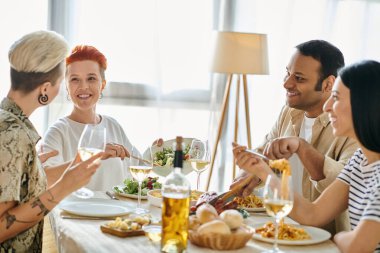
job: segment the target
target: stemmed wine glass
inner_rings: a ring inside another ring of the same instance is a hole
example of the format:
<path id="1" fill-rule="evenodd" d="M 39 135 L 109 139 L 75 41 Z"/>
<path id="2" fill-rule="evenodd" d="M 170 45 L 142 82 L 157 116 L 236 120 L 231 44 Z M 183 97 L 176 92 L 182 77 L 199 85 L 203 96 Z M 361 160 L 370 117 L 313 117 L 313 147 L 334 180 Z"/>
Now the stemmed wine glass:
<path id="1" fill-rule="evenodd" d="M 88 159 L 92 156 L 96 154 L 105 150 L 106 142 L 106 128 L 101 126 L 87 124 L 84 129 L 79 140 L 78 145 L 78 152 L 81 159 L 83 161 Z M 78 190 L 74 192 L 74 195 L 80 198 L 89 198 L 93 197 L 94 193 L 87 188 L 83 187 Z"/>
<path id="2" fill-rule="evenodd" d="M 275 234 L 273 249 L 265 252 L 270 252 L 277 253 L 282 252 L 278 247 L 278 239 L 279 225 L 281 220 L 289 214 L 292 209 L 293 205 L 293 192 L 292 187 L 291 176 L 286 173 L 283 173 L 281 179 L 275 175 L 269 175 L 266 180 L 263 197 L 264 199 L 264 205 L 266 209 L 267 214 L 275 218 L 275 223 L 274 221 L 275 229 Z"/>
<path id="3" fill-rule="evenodd" d="M 141 191 L 142 183 L 148 176 L 151 172 L 153 168 L 153 158 L 152 154 L 151 147 L 147 149 L 144 154 L 144 159 L 143 157 L 135 147 L 132 147 L 132 149 L 130 153 L 129 170 L 132 176 L 138 183 L 138 203 L 136 208 L 134 212 L 136 214 L 144 214 L 149 212 L 150 211 L 141 207 Z"/>
<path id="4" fill-rule="evenodd" d="M 189 152 L 190 158 L 189 160 L 191 164 L 192 168 L 197 174 L 197 188 L 195 189 L 199 190 L 200 184 L 200 174 L 208 168 L 210 161 L 210 154 L 208 145 L 208 141 L 203 141 L 195 139 L 193 140 L 192 141 L 191 146 Z"/>

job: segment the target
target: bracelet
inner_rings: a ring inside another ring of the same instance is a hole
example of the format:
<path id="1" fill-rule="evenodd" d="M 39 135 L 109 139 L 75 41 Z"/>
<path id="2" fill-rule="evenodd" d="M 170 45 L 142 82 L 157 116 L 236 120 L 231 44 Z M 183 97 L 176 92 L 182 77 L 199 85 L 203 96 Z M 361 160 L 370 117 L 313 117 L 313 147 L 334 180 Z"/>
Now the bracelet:
<path id="1" fill-rule="evenodd" d="M 47 201 L 54 203 L 54 204 L 58 204 L 60 202 L 55 201 L 55 199 L 53 195 L 50 190 L 49 188 L 47 191 L 51 198 L 46 200 L 49 200 Z"/>

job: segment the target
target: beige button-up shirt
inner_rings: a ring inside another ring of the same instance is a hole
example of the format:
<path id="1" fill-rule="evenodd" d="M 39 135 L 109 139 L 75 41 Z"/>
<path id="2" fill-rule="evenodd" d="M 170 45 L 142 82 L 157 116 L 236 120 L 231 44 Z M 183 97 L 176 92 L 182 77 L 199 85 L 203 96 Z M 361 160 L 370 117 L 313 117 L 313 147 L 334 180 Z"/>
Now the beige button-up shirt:
<path id="1" fill-rule="evenodd" d="M 6 97 L 1 103 L 0 108 L 0 202 L 11 201 L 15 201 L 19 203 L 24 203 L 38 196 L 46 190 L 46 178 L 36 152 L 35 146 L 40 137 L 30 121 L 24 114 L 14 101 Z M 42 248 L 42 237 L 43 219 L 39 223 L 12 238 L 0 243 L 0 252 L 41 252 Z"/>
<path id="2" fill-rule="evenodd" d="M 335 179 L 358 147 L 357 143 L 352 139 L 345 137 L 335 137 L 333 134 L 333 130 L 327 113 L 323 113 L 317 117 L 312 128 L 311 145 L 321 153 L 325 155 L 323 170 L 325 177 L 326 178 L 317 182 L 311 180 L 308 171 L 305 169 L 303 170 L 302 187 L 303 196 L 311 201 L 315 200 L 319 197 L 323 190 L 327 188 Z M 300 130 L 304 117 L 304 111 L 284 106 L 279 117 L 269 134 L 267 134 L 263 143 L 258 149 L 258 151 L 262 152 L 266 144 L 275 138 L 291 136 L 299 136 Z M 334 234 L 340 231 L 346 231 L 350 230 L 347 210 L 334 220 L 335 221 L 327 225 L 325 228 Z"/>

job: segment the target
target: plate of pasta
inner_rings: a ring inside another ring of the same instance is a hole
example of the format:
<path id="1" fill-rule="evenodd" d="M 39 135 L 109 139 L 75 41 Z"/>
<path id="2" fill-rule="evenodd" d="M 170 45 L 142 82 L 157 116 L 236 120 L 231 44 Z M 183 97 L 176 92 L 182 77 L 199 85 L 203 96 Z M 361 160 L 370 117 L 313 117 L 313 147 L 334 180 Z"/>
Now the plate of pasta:
<path id="1" fill-rule="evenodd" d="M 317 244 L 325 241 L 330 239 L 331 235 L 329 232 L 319 228 L 308 226 L 299 225 L 281 224 L 279 227 L 279 231 L 278 244 L 289 245 L 306 245 Z M 274 243 L 274 226 L 272 222 L 266 223 L 255 226 L 255 232 L 253 236 L 254 239 L 270 243 Z"/>
<path id="2" fill-rule="evenodd" d="M 234 200 L 238 203 L 238 207 L 241 208 L 242 208 L 249 212 L 263 212 L 267 210 L 264 207 L 262 198 L 252 194 L 248 196 L 243 198 L 241 197 L 235 197 Z"/>

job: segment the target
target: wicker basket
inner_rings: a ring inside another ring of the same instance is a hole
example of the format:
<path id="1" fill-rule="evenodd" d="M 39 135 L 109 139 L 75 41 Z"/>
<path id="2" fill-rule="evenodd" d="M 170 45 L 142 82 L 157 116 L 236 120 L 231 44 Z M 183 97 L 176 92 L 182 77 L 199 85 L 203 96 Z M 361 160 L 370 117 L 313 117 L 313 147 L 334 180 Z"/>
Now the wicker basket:
<path id="1" fill-rule="evenodd" d="M 203 247 L 219 250 L 229 250 L 238 249 L 244 247 L 246 244 L 252 237 L 254 231 L 248 227 L 243 227 L 243 232 L 241 231 L 230 234 L 217 234 L 213 233 L 200 235 L 195 231 L 189 229 L 189 240 L 194 244 L 198 246 Z"/>

